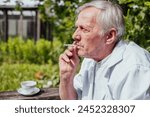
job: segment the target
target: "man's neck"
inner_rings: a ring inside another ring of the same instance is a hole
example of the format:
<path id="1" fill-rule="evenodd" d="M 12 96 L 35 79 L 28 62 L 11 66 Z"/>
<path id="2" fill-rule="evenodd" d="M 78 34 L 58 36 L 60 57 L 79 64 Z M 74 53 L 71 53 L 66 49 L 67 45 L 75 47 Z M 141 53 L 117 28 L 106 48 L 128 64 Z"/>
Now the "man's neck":
<path id="1" fill-rule="evenodd" d="M 118 42 L 118 40 L 116 43 L 112 44 L 109 46 L 105 47 L 103 51 L 101 51 L 100 55 L 99 53 L 100 56 L 96 58 L 93 58 L 94 60 L 98 62 L 104 59 L 111 54 L 115 47 Z M 102 53 L 103 53 L 103 54 L 102 55 Z"/>

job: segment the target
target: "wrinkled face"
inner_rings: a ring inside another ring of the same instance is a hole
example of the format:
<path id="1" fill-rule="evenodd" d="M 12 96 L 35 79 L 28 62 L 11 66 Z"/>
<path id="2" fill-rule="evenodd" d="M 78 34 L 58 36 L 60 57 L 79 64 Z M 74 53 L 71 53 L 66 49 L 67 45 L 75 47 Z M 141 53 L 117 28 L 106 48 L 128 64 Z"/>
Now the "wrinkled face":
<path id="1" fill-rule="evenodd" d="M 100 11 L 97 9 L 93 7 L 89 7 L 81 11 L 79 15 L 78 16 L 77 20 L 75 24 L 76 28 L 76 30 L 73 35 L 73 39 L 74 39 L 77 46 L 77 51 L 79 56 L 90 58 L 96 59 L 99 58 L 100 55 L 104 48 L 105 42 L 104 36 L 103 38 L 100 34 L 101 26 L 97 24 L 96 19 L 97 15 Z"/>

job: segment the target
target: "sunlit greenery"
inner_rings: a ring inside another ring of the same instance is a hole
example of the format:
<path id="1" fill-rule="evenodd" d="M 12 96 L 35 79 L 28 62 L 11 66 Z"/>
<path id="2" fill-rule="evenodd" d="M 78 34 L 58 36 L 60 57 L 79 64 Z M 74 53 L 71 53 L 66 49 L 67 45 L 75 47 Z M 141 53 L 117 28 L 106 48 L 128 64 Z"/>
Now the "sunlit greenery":
<path id="1" fill-rule="evenodd" d="M 135 42 L 139 45 L 148 50 L 149 52 L 150 50 L 150 19 L 150 1 L 148 0 L 118 0 L 121 5 L 124 6 L 123 8 L 125 16 L 126 26 L 126 32 L 125 39 L 134 41 Z"/>
<path id="2" fill-rule="evenodd" d="M 38 84 L 39 87 L 43 87 L 47 81 L 51 80 L 52 81 L 52 85 L 53 87 L 57 87 L 59 82 L 58 63 L 58 58 L 61 52 L 63 51 L 62 44 L 59 40 L 55 40 L 54 42 L 50 42 L 46 40 L 42 39 L 38 40 L 35 44 L 33 40 L 29 40 L 25 41 L 23 39 L 19 38 L 12 38 L 14 39 L 9 39 L 8 42 L 0 42 L 0 83 L 1 83 L 0 87 L 0 91 L 9 90 L 15 90 L 20 87 L 19 86 L 21 81 L 26 80 L 35 80 L 39 83 Z M 35 74 L 39 73 L 40 72 L 45 76 L 41 79 L 35 77 Z"/>
<path id="3" fill-rule="evenodd" d="M 28 80 L 32 80 L 37 81 L 38 85 L 39 88 L 43 88 L 43 87 L 48 81 L 52 81 L 52 86 L 50 87 L 57 87 L 58 85 L 59 80 L 58 77 L 58 66 L 53 64 L 46 64 L 42 65 L 34 64 L 9 64 L 5 63 L 0 66 L 0 83 L 1 83 L 0 87 L 0 91 L 13 90 L 15 90 L 20 87 L 20 82 L 23 81 Z M 39 79 L 34 75 L 39 72 L 42 72 L 45 77 L 41 79 Z"/>

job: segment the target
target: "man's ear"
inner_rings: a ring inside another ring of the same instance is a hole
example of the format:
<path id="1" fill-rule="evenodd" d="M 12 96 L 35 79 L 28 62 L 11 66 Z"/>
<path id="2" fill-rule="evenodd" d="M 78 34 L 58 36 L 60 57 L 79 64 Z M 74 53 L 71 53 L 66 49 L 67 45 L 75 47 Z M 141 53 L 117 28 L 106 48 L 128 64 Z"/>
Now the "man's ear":
<path id="1" fill-rule="evenodd" d="M 116 29 L 112 28 L 107 34 L 106 32 L 106 44 L 111 44 L 115 42 L 116 40 L 116 32 L 117 34 Z"/>

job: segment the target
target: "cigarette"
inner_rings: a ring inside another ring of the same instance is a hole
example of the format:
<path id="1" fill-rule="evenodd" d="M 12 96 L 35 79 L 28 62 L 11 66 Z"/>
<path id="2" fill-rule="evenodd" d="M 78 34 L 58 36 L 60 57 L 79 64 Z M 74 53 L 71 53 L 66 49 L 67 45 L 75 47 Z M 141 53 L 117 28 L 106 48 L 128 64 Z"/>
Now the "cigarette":
<path id="1" fill-rule="evenodd" d="M 64 47 L 74 47 L 74 45 L 72 44 L 64 44 Z"/>

